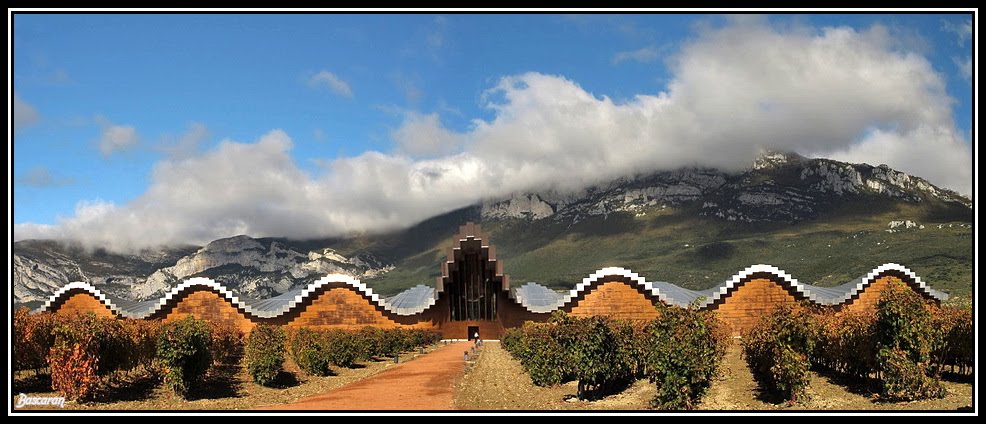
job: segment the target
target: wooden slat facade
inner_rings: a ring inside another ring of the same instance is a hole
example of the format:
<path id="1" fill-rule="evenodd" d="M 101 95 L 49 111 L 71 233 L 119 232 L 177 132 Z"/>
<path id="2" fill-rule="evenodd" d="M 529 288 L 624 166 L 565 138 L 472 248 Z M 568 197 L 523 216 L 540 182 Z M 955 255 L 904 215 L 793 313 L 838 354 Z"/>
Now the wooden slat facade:
<path id="1" fill-rule="evenodd" d="M 398 315 L 370 298 L 373 293 L 357 281 L 337 282 L 331 280 L 315 289 L 298 304 L 275 318 L 259 318 L 246 312 L 244 304 L 236 305 L 224 288 L 210 281 L 207 287 L 193 285 L 171 299 L 149 318 L 172 321 L 188 315 L 232 326 L 248 333 L 258 322 L 295 327 L 357 329 L 366 326 L 385 328 L 399 327 L 437 329 L 447 338 L 466 339 L 468 327 L 479 327 L 482 338 L 499 339 L 506 329 L 520 326 L 527 321 L 546 321 L 551 314 L 531 311 L 510 298 L 509 277 L 503 273 L 503 265 L 495 258 L 495 250 L 478 226 L 470 223 L 461 228 L 441 266 L 442 274 L 435 283 L 438 296 L 433 305 L 413 315 Z M 758 320 L 780 305 L 794 303 L 804 299 L 808 290 L 782 271 L 765 265 L 757 265 L 739 274 L 724 287 L 724 292 L 708 300 L 704 307 L 713 310 L 738 334 L 750 329 Z M 648 321 L 658 317 L 659 294 L 637 274 L 618 268 L 606 268 L 584 280 L 558 307 L 574 316 L 607 316 L 615 319 Z M 849 311 L 874 310 L 881 294 L 891 281 L 904 281 L 912 288 L 925 294 L 931 293 L 912 272 L 894 264 L 888 264 L 874 270 L 869 279 L 859 281 L 863 290 L 832 309 Z M 71 285 L 46 309 L 61 314 L 93 313 L 106 317 L 116 316 L 112 310 L 88 290 L 98 293 L 96 289 Z M 483 303 L 472 309 L 467 308 L 465 299 L 480 299 Z"/>

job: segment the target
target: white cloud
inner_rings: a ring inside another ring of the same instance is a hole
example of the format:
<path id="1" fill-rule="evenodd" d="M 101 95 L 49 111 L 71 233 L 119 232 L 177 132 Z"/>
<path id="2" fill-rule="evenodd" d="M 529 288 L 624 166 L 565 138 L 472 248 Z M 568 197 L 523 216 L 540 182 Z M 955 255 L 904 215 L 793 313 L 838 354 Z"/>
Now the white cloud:
<path id="1" fill-rule="evenodd" d="M 15 237 L 56 236 L 118 250 L 165 243 L 200 242 L 237 234 L 306 238 L 395 229 L 488 198 L 529 190 L 572 190 L 629 174 L 698 165 L 737 170 L 747 166 L 762 147 L 894 167 L 967 194 L 971 183 L 971 148 L 955 125 L 943 79 L 923 56 L 899 48 L 882 26 L 859 31 L 848 28 L 795 28 L 779 30 L 757 20 L 702 30 L 671 59 L 671 79 L 665 92 L 638 95 L 623 103 L 587 92 L 575 82 L 559 76 L 531 73 L 504 77 L 481 98 L 494 115 L 490 120 L 474 119 L 467 131 L 455 132 L 443 127 L 437 114 L 406 114 L 404 123 L 392 133 L 397 151 L 392 154 L 375 152 L 324 162 L 320 175 L 305 174 L 288 155 L 293 142 L 282 131 L 272 131 L 251 145 L 227 141 L 203 155 L 180 160 L 164 160 L 155 167 L 149 190 L 126 205 L 81 204 L 74 217 L 62 219 L 53 227 L 16 224 Z"/>
<path id="2" fill-rule="evenodd" d="M 660 57 L 661 49 L 651 46 L 631 51 L 624 51 L 618 52 L 614 55 L 612 60 L 613 64 L 619 64 L 625 61 L 634 61 L 642 63 L 650 63 L 655 61 Z"/>
<path id="3" fill-rule="evenodd" d="M 156 148 L 171 158 L 180 159 L 190 157 L 198 153 L 201 145 L 209 137 L 209 130 L 203 123 L 192 123 L 186 132 L 177 138 L 171 137 L 165 137 Z"/>
<path id="4" fill-rule="evenodd" d="M 30 169 L 19 177 L 17 181 L 20 184 L 27 187 L 38 188 L 58 187 L 72 184 L 74 181 L 72 178 L 59 176 L 53 174 L 50 169 L 44 166 L 37 166 Z"/>
<path id="5" fill-rule="evenodd" d="M 40 115 L 34 107 L 23 100 L 18 94 L 14 93 L 14 108 L 13 113 L 15 130 L 22 129 L 35 124 L 40 120 Z"/>
<path id="6" fill-rule="evenodd" d="M 443 16 L 436 16 L 432 21 L 426 36 L 426 49 L 434 62 L 438 63 L 442 63 L 442 52 L 447 43 L 446 35 L 449 20 Z"/>
<path id="7" fill-rule="evenodd" d="M 441 124 L 437 113 L 424 115 L 414 112 L 406 113 L 404 123 L 396 130 L 392 132 L 391 136 L 397 144 L 399 151 L 414 156 L 426 156 L 447 155 L 460 149 L 463 142 L 463 137 L 446 129 Z"/>
<path id="8" fill-rule="evenodd" d="M 67 233 L 60 225 L 29 223 L 19 223 L 14 225 L 13 234 L 15 241 L 29 239 L 66 239 Z"/>
<path id="9" fill-rule="evenodd" d="M 953 57 L 953 61 L 958 69 L 959 73 L 967 82 L 971 82 L 972 74 L 972 67 L 971 56 L 966 56 L 964 60 L 960 59 L 956 57 Z"/>
<path id="10" fill-rule="evenodd" d="M 430 57 L 435 63 L 441 65 L 444 63 L 443 58 L 443 54 L 450 42 L 447 36 L 447 32 L 449 23 L 449 19 L 444 16 L 435 16 L 414 31 L 414 34 L 409 34 L 399 52 L 400 55 L 409 57 L 420 58 Z"/>
<path id="11" fill-rule="evenodd" d="M 402 73 L 394 73 L 391 78 L 396 86 L 404 96 L 406 103 L 411 104 L 416 104 L 422 99 L 423 93 L 416 82 L 414 82 L 420 78 L 407 76 Z"/>
<path id="12" fill-rule="evenodd" d="M 335 74 L 326 70 L 322 70 L 311 76 L 308 81 L 309 86 L 314 88 L 323 87 L 327 88 L 334 93 L 341 96 L 352 98 L 354 95 L 350 84 L 340 78 Z"/>
<path id="13" fill-rule="evenodd" d="M 434 51 L 442 48 L 445 43 L 445 33 L 448 21 L 444 16 L 437 16 L 432 21 L 431 31 L 427 35 L 426 40 L 429 48 Z"/>
<path id="14" fill-rule="evenodd" d="M 138 136 L 135 127 L 127 125 L 118 125 L 101 116 L 97 116 L 96 121 L 102 126 L 100 139 L 98 141 L 98 147 L 103 156 L 107 157 L 116 152 L 128 149 L 134 147 L 138 142 Z"/>
<path id="15" fill-rule="evenodd" d="M 946 187 L 963 187 L 968 190 L 972 180 L 971 159 L 968 145 L 954 129 L 926 125 L 922 125 L 905 133 L 883 130 L 875 130 L 858 143 L 826 155 L 834 159 L 855 163 L 862 162 L 877 164 L 885 163 L 896 169 L 905 171 Z"/>
<path id="16" fill-rule="evenodd" d="M 957 44 L 961 46 L 971 39 L 972 35 L 972 23 L 971 19 L 965 19 L 967 20 L 957 22 L 942 20 L 942 25 L 941 30 L 951 33 L 955 35 Z"/>

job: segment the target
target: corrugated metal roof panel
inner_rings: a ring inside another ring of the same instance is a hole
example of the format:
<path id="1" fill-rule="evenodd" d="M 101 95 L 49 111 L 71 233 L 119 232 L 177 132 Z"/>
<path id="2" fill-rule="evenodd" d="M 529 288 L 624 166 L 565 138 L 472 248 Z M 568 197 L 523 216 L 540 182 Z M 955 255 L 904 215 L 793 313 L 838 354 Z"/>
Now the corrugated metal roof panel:
<path id="1" fill-rule="evenodd" d="M 784 271 L 770 265 L 754 265 L 745 269 L 718 286 L 706 290 L 696 291 L 665 282 L 649 282 L 637 274 L 623 268 L 604 268 L 592 274 L 567 293 L 559 293 L 537 283 L 529 282 L 510 291 L 509 296 L 531 312 L 546 313 L 563 307 L 608 278 L 616 276 L 667 304 L 685 307 L 699 300 L 698 307 L 706 307 L 725 297 L 747 279 L 757 274 L 771 274 L 782 284 L 820 305 L 838 305 L 847 302 L 886 272 L 903 276 L 921 292 L 940 301 L 948 298 L 947 294 L 930 288 L 917 276 L 907 268 L 897 264 L 889 263 L 876 268 L 862 277 L 836 287 L 822 287 L 800 283 Z M 433 287 L 418 285 L 389 298 L 383 299 L 359 281 L 347 275 L 333 274 L 312 283 L 304 288 L 290 291 L 268 299 L 251 299 L 241 298 L 221 284 L 210 279 L 197 277 L 184 281 L 160 298 L 146 301 L 129 301 L 107 295 L 94 286 L 84 282 L 69 283 L 54 293 L 38 310 L 43 311 L 73 290 L 87 291 L 105 304 L 116 314 L 129 318 L 145 318 L 159 311 L 172 299 L 186 291 L 204 288 L 214 291 L 251 316 L 262 318 L 273 318 L 284 314 L 296 307 L 328 284 L 341 284 L 359 293 L 373 303 L 394 314 L 405 316 L 421 313 L 435 304 L 438 293 Z"/>

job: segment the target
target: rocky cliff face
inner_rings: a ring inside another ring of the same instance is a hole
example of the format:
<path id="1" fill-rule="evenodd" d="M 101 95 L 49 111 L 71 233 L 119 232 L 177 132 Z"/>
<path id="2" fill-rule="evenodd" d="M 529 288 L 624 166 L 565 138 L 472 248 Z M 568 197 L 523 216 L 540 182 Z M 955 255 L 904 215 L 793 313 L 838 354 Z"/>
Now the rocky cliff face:
<path id="1" fill-rule="evenodd" d="M 487 201 L 482 206 L 483 220 L 512 219 L 553 219 L 578 221 L 590 216 L 605 215 L 620 211 L 642 214 L 649 207 L 697 207 L 700 215 L 735 221 L 755 222 L 762 221 L 794 222 L 812 218 L 833 206 L 871 196 L 916 203 L 937 201 L 971 209 L 971 200 L 951 191 L 936 187 L 925 180 L 888 168 L 885 164 L 875 167 L 863 164 L 852 164 L 824 159 L 809 159 L 793 154 L 769 152 L 757 158 L 749 169 L 738 173 L 728 173 L 707 169 L 685 169 L 620 180 L 568 194 L 549 193 L 522 193 L 510 198 Z"/>
<path id="2" fill-rule="evenodd" d="M 647 176 L 618 179 L 607 184 L 588 188 L 574 193 L 559 193 L 555 192 L 519 194 L 508 199 L 485 201 L 481 207 L 482 220 L 509 219 L 513 218 L 569 220 L 577 222 L 591 216 L 604 215 L 619 211 L 637 211 L 645 207 L 658 205 L 674 206 L 698 200 L 722 186 L 727 180 L 727 175 L 719 171 L 706 169 L 683 169 L 675 171 L 659 173 Z"/>
<path id="3" fill-rule="evenodd" d="M 358 278 L 367 278 L 392 269 L 372 256 L 367 254 L 347 258 L 328 248 L 306 250 L 292 246 L 287 242 L 239 236 L 214 241 L 199 249 L 186 248 L 183 252 L 144 252 L 143 257 L 103 253 L 98 260 L 90 253 L 51 242 L 28 241 L 15 244 L 14 267 L 15 301 L 19 303 L 45 300 L 54 290 L 71 281 L 87 281 L 114 295 L 127 299 L 141 300 L 160 296 L 187 278 L 201 276 L 213 278 L 246 297 L 265 298 L 305 285 L 327 274 L 336 273 L 351 275 Z"/>
<path id="4" fill-rule="evenodd" d="M 540 199 L 538 195 L 533 194 L 529 195 L 522 195 L 514 197 L 506 201 L 494 203 L 486 202 L 482 205 L 481 215 L 487 219 L 498 219 L 514 217 L 522 217 L 536 219 L 541 219 L 551 216 L 554 212 L 553 207 L 549 204 Z"/>
<path id="5" fill-rule="evenodd" d="M 346 258 L 328 247 L 305 252 L 283 242 L 253 239 L 247 236 L 237 236 L 211 242 L 193 254 L 181 258 L 175 265 L 159 269 L 149 276 L 145 283 L 134 287 L 132 298 L 149 298 L 168 290 L 182 280 L 195 276 L 205 276 L 215 279 L 249 297 L 264 298 L 273 296 L 307 284 L 327 274 L 336 273 L 349 275 L 359 278 L 369 277 L 391 269 L 369 255 Z"/>
<path id="6" fill-rule="evenodd" d="M 43 240 L 27 240 L 14 243 L 13 268 L 14 301 L 18 303 L 35 302 L 46 299 L 50 294 L 68 282 L 77 281 L 87 281 L 114 295 L 130 299 L 133 287 L 138 286 L 156 269 L 173 264 L 181 257 L 194 251 L 192 247 L 184 246 L 154 250 L 147 250 L 127 255 L 110 253 L 102 251 L 89 251 L 73 245 Z"/>

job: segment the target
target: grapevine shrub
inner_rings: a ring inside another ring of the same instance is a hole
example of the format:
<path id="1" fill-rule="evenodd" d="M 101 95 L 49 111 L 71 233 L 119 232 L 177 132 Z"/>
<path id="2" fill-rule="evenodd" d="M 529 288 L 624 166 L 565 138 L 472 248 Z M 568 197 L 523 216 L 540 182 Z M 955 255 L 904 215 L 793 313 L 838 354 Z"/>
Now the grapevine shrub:
<path id="1" fill-rule="evenodd" d="M 307 375 L 325 376 L 334 374 L 330 366 L 345 367 L 353 367 L 357 360 L 364 360 L 383 355 L 389 356 L 437 342 L 441 339 L 440 333 L 430 330 L 396 328 L 392 329 L 382 329 L 366 327 L 356 331 L 336 329 L 326 330 L 304 328 L 288 331 L 287 342 L 292 359 Z"/>
<path id="2" fill-rule="evenodd" d="M 251 332 L 247 340 L 245 352 L 246 367 L 254 382 L 261 385 L 268 386 L 272 384 L 283 369 L 285 333 L 282 327 L 262 324 L 255 327 Z"/>
<path id="3" fill-rule="evenodd" d="M 68 318 L 47 316 L 38 313 L 39 325 L 35 325 L 32 337 L 36 340 L 46 340 L 49 336 L 40 332 L 43 328 L 50 328 L 51 346 L 45 357 L 51 373 L 53 389 L 63 393 L 67 398 L 84 400 L 90 397 L 105 377 L 117 371 L 128 371 L 140 366 L 148 366 L 153 362 L 154 351 L 148 347 L 156 333 L 158 323 L 100 318 L 91 313 Z"/>
<path id="4" fill-rule="evenodd" d="M 810 358 L 815 349 L 819 331 L 812 315 L 804 308 L 799 306 L 783 305 L 759 321 L 755 327 L 743 337 L 744 357 L 760 387 L 767 393 L 793 403 L 805 396 L 809 382 Z"/>
<path id="5" fill-rule="evenodd" d="M 583 399 L 595 398 L 610 391 L 619 384 L 627 382 L 632 374 L 632 365 L 626 352 L 621 350 L 620 334 L 614 331 L 611 322 L 603 317 L 596 316 L 587 318 L 572 318 L 560 330 L 562 347 L 571 372 L 578 381 L 578 398 Z"/>
<path id="6" fill-rule="evenodd" d="M 157 341 L 157 357 L 163 367 L 165 383 L 176 393 L 184 397 L 188 396 L 190 388 L 196 385 L 201 380 L 212 363 L 212 336 L 210 326 L 206 321 L 196 319 L 190 315 L 182 319 L 163 326 Z"/>
<path id="7" fill-rule="evenodd" d="M 672 307 L 663 309 L 662 315 L 647 326 L 647 344 L 645 348 L 647 357 L 647 373 L 651 381 L 657 385 L 658 393 L 652 403 L 657 409 L 694 409 L 716 376 L 723 358 L 728 341 L 719 327 L 722 325 L 713 312 L 691 308 L 682 308 Z"/>
<path id="8" fill-rule="evenodd" d="M 876 318 L 877 352 L 880 369 L 881 396 L 887 400 L 906 401 L 944 396 L 945 392 L 938 375 L 931 366 L 932 350 L 935 345 L 937 332 L 933 326 L 932 313 L 928 310 L 934 307 L 926 304 L 921 295 L 905 286 L 897 280 L 893 280 L 892 284 L 882 292 L 877 307 Z"/>

